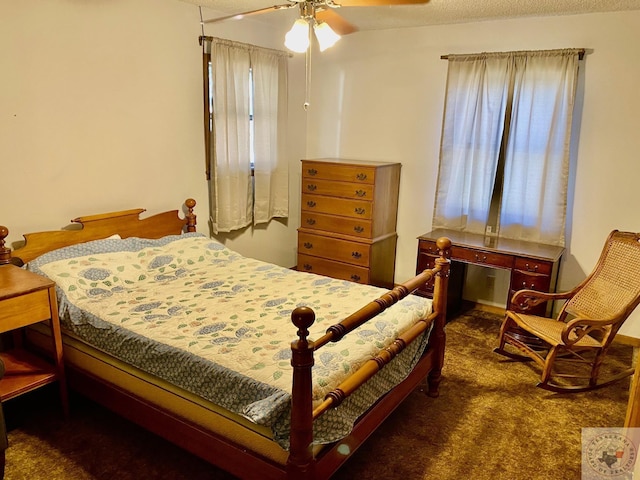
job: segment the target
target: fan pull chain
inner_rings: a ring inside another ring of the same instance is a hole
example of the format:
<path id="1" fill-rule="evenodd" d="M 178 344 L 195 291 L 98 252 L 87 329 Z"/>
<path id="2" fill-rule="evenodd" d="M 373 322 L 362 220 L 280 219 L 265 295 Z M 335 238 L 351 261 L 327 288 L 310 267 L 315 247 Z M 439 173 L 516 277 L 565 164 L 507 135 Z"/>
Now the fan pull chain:
<path id="1" fill-rule="evenodd" d="M 304 110 L 307 111 L 310 105 L 310 99 L 311 77 L 311 51 L 313 47 L 313 38 L 311 25 L 309 25 L 309 46 L 305 53 L 305 101 L 303 105 Z"/>

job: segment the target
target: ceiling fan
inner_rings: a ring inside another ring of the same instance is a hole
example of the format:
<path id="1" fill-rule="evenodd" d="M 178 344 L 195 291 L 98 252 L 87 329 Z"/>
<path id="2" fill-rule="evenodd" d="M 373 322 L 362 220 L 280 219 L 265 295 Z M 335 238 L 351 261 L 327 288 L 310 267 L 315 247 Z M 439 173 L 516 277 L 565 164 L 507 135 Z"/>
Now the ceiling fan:
<path id="1" fill-rule="evenodd" d="M 339 40 L 341 35 L 347 35 L 355 32 L 359 29 L 335 12 L 339 7 L 356 7 L 424 4 L 430 0 L 286 0 L 287 3 L 272 6 L 236 14 L 205 20 L 204 23 L 213 23 L 231 19 L 239 19 L 249 16 L 266 13 L 276 10 L 281 10 L 299 7 L 300 17 L 295 21 L 293 26 L 286 36 L 285 44 L 290 50 L 301 53 L 308 50 L 310 39 L 310 30 L 312 26 L 321 51 L 333 45 Z"/>

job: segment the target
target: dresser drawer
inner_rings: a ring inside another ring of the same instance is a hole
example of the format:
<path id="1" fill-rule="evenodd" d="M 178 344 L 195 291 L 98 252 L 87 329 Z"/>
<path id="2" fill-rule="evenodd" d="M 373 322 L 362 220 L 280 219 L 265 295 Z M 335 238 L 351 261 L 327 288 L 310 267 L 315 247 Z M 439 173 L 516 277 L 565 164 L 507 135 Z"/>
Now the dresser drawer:
<path id="1" fill-rule="evenodd" d="M 302 193 L 306 193 L 331 196 L 354 199 L 373 201 L 373 196 L 374 188 L 372 184 L 341 182 L 333 180 L 327 180 L 304 178 L 302 184 Z"/>
<path id="2" fill-rule="evenodd" d="M 372 219 L 372 203 L 367 201 L 357 200 L 353 200 L 316 195 L 302 194 L 302 202 L 301 207 L 303 211 L 322 213 L 349 217 L 370 220 Z"/>
<path id="3" fill-rule="evenodd" d="M 352 182 L 366 184 L 375 184 L 376 167 L 370 166 L 364 166 L 323 162 L 304 161 L 302 172 L 303 179 L 311 178 L 316 179 L 324 179 L 338 181 Z"/>
<path id="4" fill-rule="evenodd" d="M 473 251 L 468 249 L 460 248 L 453 246 L 451 250 L 451 258 L 457 260 L 469 262 L 475 264 L 485 264 L 499 268 L 512 268 L 514 261 L 514 257 L 510 255 L 506 255 L 497 253 L 478 251 Z"/>
<path id="5" fill-rule="evenodd" d="M 329 259 L 361 266 L 368 266 L 370 259 L 370 246 L 366 244 L 317 235 L 299 232 L 298 237 L 298 250 L 299 254 L 305 254 Z"/>
<path id="6" fill-rule="evenodd" d="M 372 238 L 372 222 L 368 220 L 363 220 L 309 212 L 303 211 L 301 214 L 301 227 L 305 228 L 354 236 L 364 238 Z"/>
<path id="7" fill-rule="evenodd" d="M 299 254 L 297 270 L 306 272 L 329 276 L 334 278 L 352 281 L 365 284 L 369 283 L 369 269 L 367 268 L 339 262 L 322 258 Z"/>

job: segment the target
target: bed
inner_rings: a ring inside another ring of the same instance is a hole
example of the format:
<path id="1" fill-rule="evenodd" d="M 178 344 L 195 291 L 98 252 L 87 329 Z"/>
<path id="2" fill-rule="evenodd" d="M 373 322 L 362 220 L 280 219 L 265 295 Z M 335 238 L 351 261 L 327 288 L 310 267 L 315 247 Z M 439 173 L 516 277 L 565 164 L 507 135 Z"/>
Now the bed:
<path id="1" fill-rule="evenodd" d="M 304 273 L 244 257 L 212 238 L 196 232 L 195 200 L 187 199 L 182 215 L 177 209 L 140 219 L 143 209 L 80 217 L 72 221 L 80 228 L 25 234 L 25 245 L 9 253 L 3 243 L 8 231 L 0 226 L 0 263 L 14 263 L 55 280 L 63 333 L 65 370 L 71 388 L 239 478 L 290 479 L 328 479 L 415 387 L 423 386 L 427 394 L 436 398 L 444 359 L 446 303 L 450 242 L 444 238 L 437 241 L 441 253 L 435 267 L 390 290 Z M 34 327 L 27 334 L 32 347 L 47 350 L 49 329 Z M 435 276 L 433 301 L 411 293 Z"/>

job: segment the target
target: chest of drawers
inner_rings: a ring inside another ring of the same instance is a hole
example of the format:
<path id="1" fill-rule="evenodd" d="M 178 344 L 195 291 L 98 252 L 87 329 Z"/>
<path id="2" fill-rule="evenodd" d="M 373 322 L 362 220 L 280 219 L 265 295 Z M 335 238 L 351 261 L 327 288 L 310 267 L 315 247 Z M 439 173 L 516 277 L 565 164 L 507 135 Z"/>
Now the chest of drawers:
<path id="1" fill-rule="evenodd" d="M 298 270 L 389 288 L 393 286 L 395 266 L 395 254 L 397 238 L 396 229 L 399 184 L 401 164 L 393 163 L 336 159 L 302 160 L 301 225 L 298 231 Z"/>

